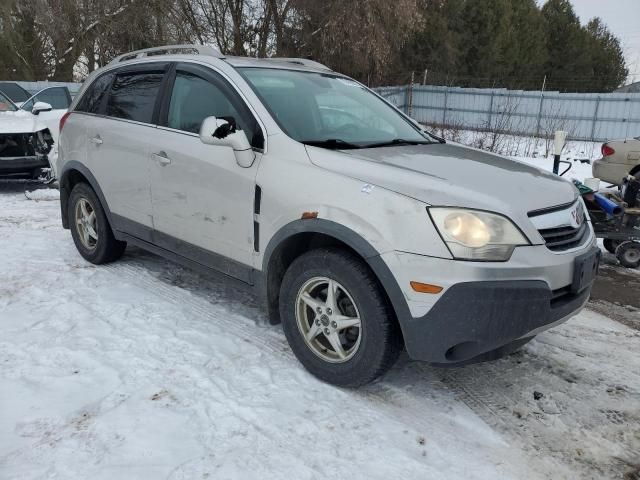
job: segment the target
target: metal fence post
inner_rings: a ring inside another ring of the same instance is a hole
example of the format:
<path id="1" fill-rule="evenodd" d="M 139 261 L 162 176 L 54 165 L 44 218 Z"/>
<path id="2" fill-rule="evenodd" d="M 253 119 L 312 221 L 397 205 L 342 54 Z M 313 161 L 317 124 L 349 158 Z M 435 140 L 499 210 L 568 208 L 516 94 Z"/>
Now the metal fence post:
<path id="1" fill-rule="evenodd" d="M 492 122 L 493 112 L 494 100 L 495 92 L 496 91 L 492 90 L 490 99 L 490 103 L 488 121 L 488 128 L 491 129 L 492 127 Z"/>
<path id="2" fill-rule="evenodd" d="M 598 116 L 601 97 L 599 95 L 597 98 L 595 111 L 592 123 L 592 126 L 590 138 L 591 141 L 594 141 L 596 125 Z"/>
<path id="3" fill-rule="evenodd" d="M 541 93 L 541 95 L 538 113 L 537 117 L 536 136 L 536 137 L 540 137 L 540 132 L 542 116 L 544 97 L 544 93 Z"/>
<path id="4" fill-rule="evenodd" d="M 414 78 L 414 73 L 412 70 L 410 85 L 409 86 L 408 99 L 408 103 L 407 116 L 412 117 L 413 98 Z"/>
<path id="5" fill-rule="evenodd" d="M 449 88 L 448 86 L 444 87 L 446 88 L 444 95 L 444 106 L 443 110 L 442 127 L 443 129 L 446 125 L 447 105 L 448 103 L 448 94 Z"/>
<path id="6" fill-rule="evenodd" d="M 405 114 L 409 115 L 409 106 L 411 94 L 411 85 L 407 85 L 405 89 L 404 103 L 403 108 Z"/>

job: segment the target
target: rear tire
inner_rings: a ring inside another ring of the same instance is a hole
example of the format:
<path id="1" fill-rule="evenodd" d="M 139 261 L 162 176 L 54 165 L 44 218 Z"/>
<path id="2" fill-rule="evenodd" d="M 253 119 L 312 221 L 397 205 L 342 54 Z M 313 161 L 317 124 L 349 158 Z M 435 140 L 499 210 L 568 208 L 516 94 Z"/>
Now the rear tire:
<path id="1" fill-rule="evenodd" d="M 403 347 L 401 334 L 398 324 L 379 283 L 367 266 L 356 256 L 344 250 L 328 248 L 309 251 L 295 259 L 285 274 L 280 291 L 279 307 L 285 335 L 295 355 L 308 371 L 323 381 L 342 387 L 358 387 L 371 382 L 388 371 L 397 359 Z M 333 286 L 333 299 L 328 298 L 329 285 Z"/>
<path id="2" fill-rule="evenodd" d="M 620 264 L 628 268 L 638 268 L 640 265 L 640 242 L 632 241 L 628 241 L 620 244 L 616 250 L 615 254 Z"/>
<path id="3" fill-rule="evenodd" d="M 94 264 L 101 264 L 115 261 L 123 255 L 127 243 L 115 239 L 103 208 L 97 196 L 91 187 L 84 183 L 77 183 L 69 196 L 68 213 L 68 220 L 74 242 L 79 253 L 88 261 Z"/>

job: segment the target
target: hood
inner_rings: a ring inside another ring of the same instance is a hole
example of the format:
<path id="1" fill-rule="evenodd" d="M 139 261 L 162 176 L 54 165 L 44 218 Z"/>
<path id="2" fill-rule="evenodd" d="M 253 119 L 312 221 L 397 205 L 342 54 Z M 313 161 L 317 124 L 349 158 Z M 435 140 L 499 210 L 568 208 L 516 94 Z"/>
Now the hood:
<path id="1" fill-rule="evenodd" d="M 482 151 L 453 144 L 431 144 L 426 145 L 403 146 L 337 151 L 307 147 L 311 162 L 318 166 L 416 199 L 431 205 L 466 207 L 502 213 L 521 225 L 528 212 L 569 203 L 578 197 L 577 189 L 572 183 L 558 176 L 520 162 Z"/>
<path id="2" fill-rule="evenodd" d="M 11 133 L 32 133 L 46 128 L 39 121 L 38 117 L 28 112 L 21 110 L 14 112 L 0 112 L 0 134 Z"/>

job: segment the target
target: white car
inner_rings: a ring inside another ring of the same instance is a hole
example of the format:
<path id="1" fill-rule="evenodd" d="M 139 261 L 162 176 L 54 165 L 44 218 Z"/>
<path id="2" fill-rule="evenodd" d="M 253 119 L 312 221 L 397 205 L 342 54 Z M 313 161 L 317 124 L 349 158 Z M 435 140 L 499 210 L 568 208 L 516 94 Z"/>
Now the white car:
<path id="1" fill-rule="evenodd" d="M 50 168 L 48 155 L 51 150 L 55 140 L 50 127 L 54 117 L 43 118 L 45 114 L 53 112 L 51 105 L 41 102 L 34 103 L 30 112 L 20 109 L 6 96 L 0 92 L 0 175 L 27 174 L 35 178 L 39 177 L 43 168 Z M 57 126 L 54 130 L 57 138 Z"/>
<path id="2" fill-rule="evenodd" d="M 370 382 L 390 368 L 404 347 L 412 359 L 451 365 L 490 360 L 509 353 L 541 332 L 574 316 L 586 305 L 597 270 L 600 252 L 582 200 L 574 184 L 560 177 L 500 156 L 449 143 L 424 131 L 419 124 L 363 85 L 320 64 L 306 59 L 228 57 L 207 46 L 172 46 L 127 53 L 91 75 L 61 121 L 58 165 L 62 219 L 82 257 L 96 265 L 119 259 L 128 243 L 207 272 L 219 272 L 262 294 L 271 322 L 281 323 L 292 350 L 308 370 L 325 381 L 351 387 Z"/>

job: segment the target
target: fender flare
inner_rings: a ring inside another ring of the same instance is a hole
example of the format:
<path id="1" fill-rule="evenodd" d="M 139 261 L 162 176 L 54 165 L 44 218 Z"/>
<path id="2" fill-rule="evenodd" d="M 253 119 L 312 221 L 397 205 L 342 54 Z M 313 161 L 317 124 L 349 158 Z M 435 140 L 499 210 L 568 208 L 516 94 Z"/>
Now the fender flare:
<path id="1" fill-rule="evenodd" d="M 68 179 L 72 170 L 78 171 L 87 181 L 98 197 L 104 210 L 110 225 L 113 225 L 111 212 L 107 203 L 104 195 L 94 175 L 86 166 L 76 160 L 65 163 L 59 176 L 60 194 L 60 202 L 63 227 L 69 229 L 67 212 L 68 210 L 68 200 L 71 192 L 68 187 Z"/>
<path id="2" fill-rule="evenodd" d="M 407 301 L 398 283 L 387 265 L 382 259 L 379 252 L 366 240 L 360 235 L 346 226 L 329 220 L 313 219 L 296 220 L 285 225 L 272 237 L 267 246 L 263 258 L 261 276 L 258 287 L 261 294 L 266 302 L 270 316 L 274 312 L 269 303 L 268 287 L 269 265 L 274 251 L 285 241 L 296 234 L 305 233 L 314 233 L 323 234 L 336 239 L 345 244 L 361 256 L 377 278 L 390 301 L 399 323 L 402 328 L 405 321 L 412 318 Z"/>

